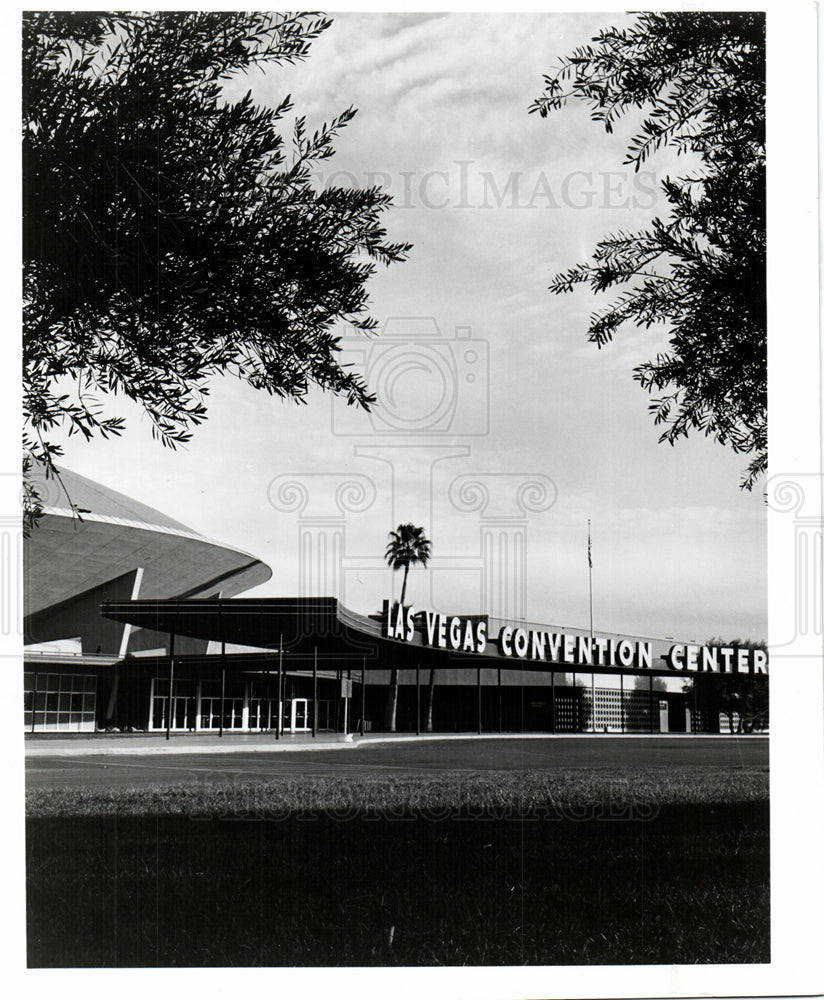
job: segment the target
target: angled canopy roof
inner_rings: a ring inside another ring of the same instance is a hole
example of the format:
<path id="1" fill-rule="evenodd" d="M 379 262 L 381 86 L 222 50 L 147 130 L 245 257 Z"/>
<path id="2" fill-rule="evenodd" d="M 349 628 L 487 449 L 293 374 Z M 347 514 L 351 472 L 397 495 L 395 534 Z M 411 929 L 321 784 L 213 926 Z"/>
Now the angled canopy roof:
<path id="1" fill-rule="evenodd" d="M 326 658 L 336 655 L 354 657 L 375 657 L 378 644 L 392 641 L 381 638 L 380 622 L 347 610 L 335 598 L 237 598 L 229 600 L 144 600 L 103 602 L 100 612 L 108 618 L 159 632 L 248 646 L 285 650 L 309 654 L 315 649 Z"/>
<path id="2" fill-rule="evenodd" d="M 483 616 L 473 616 L 474 620 L 486 620 L 491 629 L 483 653 L 466 653 L 425 645 L 422 622 L 418 622 L 412 642 L 398 640 L 385 636 L 380 615 L 369 617 L 350 611 L 332 597 L 322 598 L 283 598 L 212 600 L 154 600 L 108 601 L 101 604 L 101 613 L 108 618 L 159 632 L 271 649 L 310 657 L 315 650 L 324 660 L 335 659 L 365 660 L 366 667 L 408 666 L 425 662 L 445 666 L 494 666 L 506 664 L 508 669 L 568 671 L 576 667 L 570 663 L 551 663 L 505 656 L 499 647 L 493 619 Z M 671 674 L 672 670 L 661 660 L 666 644 L 661 640 L 650 640 L 653 654 L 649 668 L 596 666 L 595 673 L 642 673 L 649 676 Z"/>

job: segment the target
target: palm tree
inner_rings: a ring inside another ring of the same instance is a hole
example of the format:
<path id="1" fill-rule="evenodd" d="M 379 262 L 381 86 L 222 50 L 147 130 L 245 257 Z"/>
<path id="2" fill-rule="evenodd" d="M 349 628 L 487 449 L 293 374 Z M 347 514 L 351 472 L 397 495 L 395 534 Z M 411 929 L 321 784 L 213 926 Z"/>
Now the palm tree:
<path id="1" fill-rule="evenodd" d="M 404 604 L 409 569 L 411 565 L 420 564 L 426 566 L 431 554 L 431 543 L 426 537 L 423 528 L 408 523 L 399 525 L 396 531 L 390 531 L 385 558 L 394 571 L 403 568 L 404 572 L 400 603 Z M 396 724 L 398 689 L 398 673 L 397 666 L 393 666 L 391 671 L 386 716 L 386 727 L 389 732 L 396 732 Z"/>
<path id="2" fill-rule="evenodd" d="M 395 570 L 404 568 L 404 575 L 400 603 L 404 605 L 409 567 L 415 564 L 421 564 L 425 567 L 431 555 L 431 544 L 424 534 L 424 529 L 408 523 L 399 525 L 396 531 L 391 531 L 385 555 L 386 562 Z"/>

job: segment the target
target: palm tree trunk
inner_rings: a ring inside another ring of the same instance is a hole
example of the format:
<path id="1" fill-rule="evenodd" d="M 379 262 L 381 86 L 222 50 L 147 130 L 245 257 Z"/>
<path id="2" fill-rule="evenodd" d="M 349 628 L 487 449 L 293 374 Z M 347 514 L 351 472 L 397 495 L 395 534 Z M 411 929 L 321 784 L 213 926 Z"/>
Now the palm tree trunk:
<path id="1" fill-rule="evenodd" d="M 404 568 L 404 575 L 401 594 L 400 599 L 400 604 L 403 605 L 405 600 L 405 595 L 407 583 L 407 579 L 409 570 L 409 563 L 407 563 Z"/>
<path id="2" fill-rule="evenodd" d="M 393 733 L 396 732 L 396 724 L 398 693 L 398 672 L 397 667 L 393 667 L 391 671 L 389 687 L 387 695 L 385 726 L 386 731 Z"/>
<path id="3" fill-rule="evenodd" d="M 433 732 L 433 709 L 435 685 L 435 669 L 433 666 L 430 670 L 430 674 L 428 688 L 428 692 L 427 713 L 425 723 L 425 732 Z"/>

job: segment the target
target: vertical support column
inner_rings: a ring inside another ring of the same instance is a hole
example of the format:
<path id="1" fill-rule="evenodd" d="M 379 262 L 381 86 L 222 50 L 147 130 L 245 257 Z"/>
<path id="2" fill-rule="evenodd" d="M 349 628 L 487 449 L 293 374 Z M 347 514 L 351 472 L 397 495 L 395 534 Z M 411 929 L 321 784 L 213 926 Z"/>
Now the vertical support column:
<path id="1" fill-rule="evenodd" d="M 694 734 L 698 732 L 698 719 L 697 698 L 697 694 L 695 682 L 693 680 L 693 712 L 691 718 L 691 729 Z"/>
<path id="2" fill-rule="evenodd" d="M 167 710 L 166 741 L 170 739 L 171 724 L 174 702 L 174 656 L 175 634 L 170 632 L 170 656 L 169 679 L 169 688 L 167 706 Z"/>
<path id="3" fill-rule="evenodd" d="M 591 696 L 592 706 L 591 710 L 592 720 L 592 730 L 593 734 L 597 732 L 596 719 L 596 706 L 595 689 L 594 672 L 591 673 Z"/>
<path id="4" fill-rule="evenodd" d="M 220 708 L 220 718 L 219 737 L 222 738 L 223 732 L 225 709 L 225 681 L 226 677 L 225 662 L 225 641 L 221 641 L 221 685 Z"/>
<path id="5" fill-rule="evenodd" d="M 649 680 L 649 730 L 650 734 L 654 733 L 653 706 L 653 679 L 651 674 Z"/>
<path id="6" fill-rule="evenodd" d="M 420 692 L 420 663 L 418 659 L 416 662 L 416 735 L 420 736 L 421 732 L 421 715 Z"/>
<path id="7" fill-rule="evenodd" d="M 317 685 L 317 648 L 315 646 L 313 660 L 313 709 L 312 732 L 312 736 L 316 738 L 317 732 L 318 704 Z"/>
<path id="8" fill-rule="evenodd" d="M 621 720 L 621 731 L 623 735 L 626 732 L 625 721 L 625 711 L 624 688 L 624 675 L 622 671 L 620 675 L 620 698 Z"/>
<path id="9" fill-rule="evenodd" d="M 197 731 L 200 726 L 201 704 L 201 667 L 195 663 L 193 670 L 194 696 L 194 702 L 195 716 L 189 727 L 191 731 Z"/>
<path id="10" fill-rule="evenodd" d="M 497 688 L 498 710 L 498 730 L 499 734 L 502 734 L 502 676 L 500 662 L 497 668 Z"/>
<path id="11" fill-rule="evenodd" d="M 268 731 L 270 727 L 271 697 L 269 662 L 267 658 L 265 663 L 264 672 L 264 682 L 261 700 L 259 723 L 259 729 Z"/>
<path id="12" fill-rule="evenodd" d="M 116 662 L 113 669 L 113 674 L 112 685 L 109 694 L 105 716 L 103 721 L 107 727 L 114 725 L 115 720 L 119 686 L 119 666 Z"/>
<path id="13" fill-rule="evenodd" d="M 554 736 L 556 732 L 556 707 L 555 684 L 555 673 L 554 669 L 551 673 L 551 732 Z"/>
<path id="14" fill-rule="evenodd" d="M 344 699 L 344 736 L 348 735 L 349 707 L 352 686 L 351 679 L 351 667 L 347 667 L 347 683 L 346 687 L 347 691 L 347 695 Z"/>
<path id="15" fill-rule="evenodd" d="M 341 666 L 336 666 L 336 686 L 335 709 L 335 731 L 336 733 L 340 731 L 340 712 L 342 696 L 342 680 L 343 678 Z"/>
<path id="16" fill-rule="evenodd" d="M 279 643 L 278 675 L 277 688 L 277 711 L 276 734 L 276 740 L 279 740 L 282 730 L 282 723 L 283 681 L 283 637 L 281 633 Z"/>
<path id="17" fill-rule="evenodd" d="M 361 701 L 360 736 L 362 736 L 365 731 L 365 717 L 366 695 L 366 675 L 365 662 L 366 658 L 364 656 L 362 667 Z"/>
<path id="18" fill-rule="evenodd" d="M 147 731 L 151 732 L 154 727 L 153 709 L 154 693 L 155 680 L 154 676 L 150 676 L 149 703 L 149 709 L 147 727 Z"/>
<path id="19" fill-rule="evenodd" d="M 244 732 L 248 732 L 250 728 L 249 722 L 250 710 L 250 695 L 253 694 L 253 681 L 250 680 L 244 683 L 244 690 L 242 710 L 241 721 L 241 728 Z"/>
<path id="20" fill-rule="evenodd" d="M 482 717 L 481 713 L 482 707 L 481 672 L 481 668 L 479 665 L 477 669 L 477 729 L 479 736 L 482 732 Z"/>
<path id="21" fill-rule="evenodd" d="M 34 734 L 35 730 L 36 708 L 37 704 L 38 682 L 39 675 L 36 669 L 34 672 L 34 679 L 33 683 L 34 687 L 32 699 L 32 709 L 31 732 Z"/>
<path id="22" fill-rule="evenodd" d="M 580 728 L 579 707 L 577 695 L 577 687 L 576 682 L 577 676 L 575 671 L 572 672 L 572 706 L 573 710 L 572 714 L 573 726 L 573 732 L 577 733 L 580 732 Z"/>

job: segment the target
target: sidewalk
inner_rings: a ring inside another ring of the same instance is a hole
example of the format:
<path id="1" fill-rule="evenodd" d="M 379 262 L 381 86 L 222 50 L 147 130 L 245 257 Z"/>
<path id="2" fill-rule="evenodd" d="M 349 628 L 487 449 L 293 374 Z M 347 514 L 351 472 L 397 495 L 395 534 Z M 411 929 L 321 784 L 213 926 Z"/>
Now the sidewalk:
<path id="1" fill-rule="evenodd" d="M 290 751 L 343 750 L 389 743 L 433 741 L 539 740 L 558 741 L 581 740 L 686 740 L 690 742 L 710 740 L 738 740 L 755 741 L 768 739 L 768 734 L 652 734 L 634 733 L 618 734 L 588 733 L 430 733 L 418 735 L 407 733 L 346 734 L 323 732 L 312 738 L 311 733 L 284 734 L 278 739 L 271 733 L 228 733 L 222 737 L 211 733 L 173 733 L 167 742 L 163 734 L 100 733 L 64 734 L 25 734 L 25 757 L 178 754 L 268 753 Z"/>
<path id="2" fill-rule="evenodd" d="M 321 733 L 314 737 L 309 733 L 284 734 L 278 739 L 271 733 L 259 734 L 227 733 L 223 737 L 210 733 L 173 733 L 167 741 L 162 733 L 146 734 L 85 733 L 74 735 L 25 734 L 25 757 L 60 756 L 224 753 L 241 752 L 248 753 L 298 750 L 303 751 L 353 748 L 361 737 L 336 733 Z"/>

